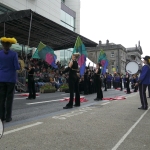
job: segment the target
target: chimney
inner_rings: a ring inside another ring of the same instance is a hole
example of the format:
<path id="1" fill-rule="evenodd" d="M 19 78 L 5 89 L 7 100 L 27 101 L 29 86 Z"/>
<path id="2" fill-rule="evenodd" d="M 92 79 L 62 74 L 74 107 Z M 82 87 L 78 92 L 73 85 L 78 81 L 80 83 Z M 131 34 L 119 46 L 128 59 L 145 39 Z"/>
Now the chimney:
<path id="1" fill-rule="evenodd" d="M 102 42 L 100 40 L 99 43 L 99 48 L 101 46 Z"/>
<path id="2" fill-rule="evenodd" d="M 106 44 L 109 45 L 109 40 L 108 41 L 107 39 Z"/>

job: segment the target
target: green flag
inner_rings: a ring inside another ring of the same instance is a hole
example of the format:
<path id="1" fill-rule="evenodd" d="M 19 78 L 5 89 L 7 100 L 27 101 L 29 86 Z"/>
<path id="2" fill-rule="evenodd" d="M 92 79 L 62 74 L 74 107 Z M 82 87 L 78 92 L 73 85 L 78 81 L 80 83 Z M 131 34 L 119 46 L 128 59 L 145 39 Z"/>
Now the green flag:
<path id="1" fill-rule="evenodd" d="M 40 59 L 39 55 L 38 54 L 38 50 L 37 48 L 35 52 L 32 56 L 32 58 L 36 59 Z"/>

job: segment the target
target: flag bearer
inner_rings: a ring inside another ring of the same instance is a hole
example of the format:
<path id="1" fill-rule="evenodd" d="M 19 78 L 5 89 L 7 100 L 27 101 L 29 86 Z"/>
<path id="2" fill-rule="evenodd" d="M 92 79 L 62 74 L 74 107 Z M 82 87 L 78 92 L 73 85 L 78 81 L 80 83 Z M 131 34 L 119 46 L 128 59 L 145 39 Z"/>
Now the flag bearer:
<path id="1" fill-rule="evenodd" d="M 79 53 L 75 53 L 72 55 L 72 59 L 69 64 L 69 66 L 61 73 L 64 74 L 67 72 L 69 72 L 69 82 L 70 98 L 69 103 L 64 107 L 62 108 L 67 109 L 73 108 L 73 105 L 74 93 L 75 91 L 75 105 L 74 105 L 75 107 L 79 107 L 80 105 L 80 101 L 79 86 L 79 78 L 77 74 L 78 70 L 78 64 L 77 59 L 78 59 L 80 55 Z"/>
<path id="2" fill-rule="evenodd" d="M 100 76 L 101 73 L 100 66 L 99 64 L 96 65 L 95 78 L 95 82 L 96 86 L 97 96 L 94 100 L 97 100 L 98 101 L 103 99 L 103 95 L 101 87 L 102 86 L 102 82 Z"/>

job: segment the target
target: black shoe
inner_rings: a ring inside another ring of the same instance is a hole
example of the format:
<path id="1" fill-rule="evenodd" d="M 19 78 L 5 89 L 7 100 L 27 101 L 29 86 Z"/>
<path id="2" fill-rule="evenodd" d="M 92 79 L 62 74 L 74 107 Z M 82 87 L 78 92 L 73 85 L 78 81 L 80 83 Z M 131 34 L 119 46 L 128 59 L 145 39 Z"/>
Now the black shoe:
<path id="1" fill-rule="evenodd" d="M 74 107 L 71 106 L 67 106 L 63 107 L 63 109 L 70 109 Z"/>
<path id="2" fill-rule="evenodd" d="M 80 105 L 76 105 L 75 103 L 74 107 L 80 107 Z"/>
<path id="3" fill-rule="evenodd" d="M 93 100 L 98 101 L 102 100 L 103 99 L 97 98 Z"/>
<path id="4" fill-rule="evenodd" d="M 137 108 L 139 109 L 144 110 L 147 110 L 141 106 L 142 107 Z"/>
<path id="5" fill-rule="evenodd" d="M 7 120 L 6 118 L 6 122 L 8 122 L 12 121 L 12 118 L 8 118 Z"/>
<path id="6" fill-rule="evenodd" d="M 2 118 L 1 120 L 3 123 L 6 119 L 7 118 Z"/>

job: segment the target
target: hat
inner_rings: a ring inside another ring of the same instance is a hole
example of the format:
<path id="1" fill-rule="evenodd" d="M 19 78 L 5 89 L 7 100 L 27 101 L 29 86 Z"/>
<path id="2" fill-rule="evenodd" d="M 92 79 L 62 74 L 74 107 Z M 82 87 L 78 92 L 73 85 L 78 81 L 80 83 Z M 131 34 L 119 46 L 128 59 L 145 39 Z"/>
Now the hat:
<path id="1" fill-rule="evenodd" d="M 18 41 L 14 38 L 10 38 L 2 37 L 0 40 L 1 42 L 5 43 L 8 42 L 6 43 L 16 44 L 17 42 Z"/>
<path id="2" fill-rule="evenodd" d="M 145 56 L 143 59 L 147 61 L 149 64 L 150 62 L 150 56 Z"/>

